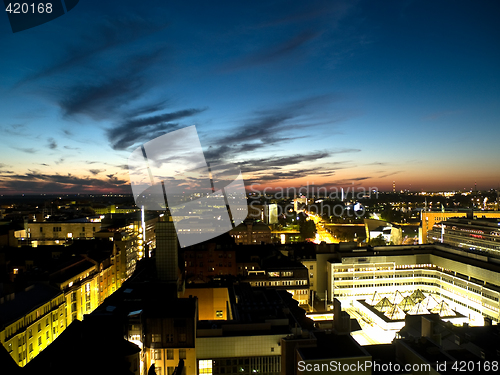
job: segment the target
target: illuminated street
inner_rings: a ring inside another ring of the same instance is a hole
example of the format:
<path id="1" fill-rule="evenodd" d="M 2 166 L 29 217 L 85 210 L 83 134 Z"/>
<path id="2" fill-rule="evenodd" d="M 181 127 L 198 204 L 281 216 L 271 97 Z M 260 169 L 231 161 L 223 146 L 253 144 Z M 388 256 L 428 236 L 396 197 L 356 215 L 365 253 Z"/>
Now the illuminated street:
<path id="1" fill-rule="evenodd" d="M 332 235 L 325 227 L 325 222 L 319 215 L 306 212 L 306 213 L 311 220 L 313 220 L 316 226 L 317 233 L 316 236 L 316 240 L 319 244 L 319 242 L 332 243 L 338 243 L 339 241 L 335 239 Z"/>

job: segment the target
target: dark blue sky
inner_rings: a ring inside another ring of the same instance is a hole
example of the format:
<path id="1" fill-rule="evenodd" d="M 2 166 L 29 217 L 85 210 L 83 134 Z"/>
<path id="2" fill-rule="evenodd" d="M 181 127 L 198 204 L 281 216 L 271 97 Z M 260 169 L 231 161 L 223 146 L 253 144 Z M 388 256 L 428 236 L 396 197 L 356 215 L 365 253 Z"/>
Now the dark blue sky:
<path id="1" fill-rule="evenodd" d="M 15 192 L 45 193 L 50 192 L 128 191 L 127 158 L 134 147 L 169 131 L 196 124 L 207 159 L 212 162 L 235 162 L 241 166 L 246 182 L 285 187 L 306 184 L 340 184 L 391 189 L 394 179 L 398 189 L 426 190 L 471 188 L 476 180 L 480 190 L 500 187 L 498 139 L 500 134 L 500 3 L 493 1 L 263 1 L 253 2 L 205 1 L 173 2 L 96 1 L 82 0 L 71 12 L 49 23 L 13 34 L 6 15 L 0 18 L 0 127 L 2 138 L 0 153 L 0 195 Z"/>

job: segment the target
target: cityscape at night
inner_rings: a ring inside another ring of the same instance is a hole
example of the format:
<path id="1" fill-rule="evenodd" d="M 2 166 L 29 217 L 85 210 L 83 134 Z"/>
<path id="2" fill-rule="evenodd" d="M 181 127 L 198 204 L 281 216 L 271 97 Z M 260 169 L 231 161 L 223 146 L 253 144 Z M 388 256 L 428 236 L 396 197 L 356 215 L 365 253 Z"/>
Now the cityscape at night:
<path id="1" fill-rule="evenodd" d="M 238 375 L 359 374 L 411 374 L 492 373 L 500 370 L 500 150 L 500 4 L 495 1 L 349 0 L 214 2 L 55 0 L 17 3 L 4 0 L 5 15 L 0 18 L 0 256 L 0 374 Z"/>

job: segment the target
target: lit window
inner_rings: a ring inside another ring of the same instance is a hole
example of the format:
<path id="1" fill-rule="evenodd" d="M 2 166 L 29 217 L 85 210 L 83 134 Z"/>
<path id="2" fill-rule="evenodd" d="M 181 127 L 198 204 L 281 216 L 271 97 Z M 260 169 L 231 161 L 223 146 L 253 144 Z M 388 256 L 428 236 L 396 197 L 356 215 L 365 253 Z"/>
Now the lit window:
<path id="1" fill-rule="evenodd" d="M 174 358 L 174 353 L 173 349 L 168 349 L 166 350 L 167 354 L 167 360 L 173 360 Z"/>
<path id="2" fill-rule="evenodd" d="M 161 350 L 154 350 L 154 359 L 157 360 L 161 360 Z"/>
<path id="3" fill-rule="evenodd" d="M 152 342 L 161 342 L 161 335 L 159 334 L 152 334 Z"/>
<path id="4" fill-rule="evenodd" d="M 211 360 L 199 360 L 199 374 L 210 375 L 214 374 L 213 373 L 212 367 L 213 361 Z"/>
<path id="5" fill-rule="evenodd" d="M 217 310 L 216 313 L 216 318 L 223 318 L 223 311 L 221 310 Z"/>

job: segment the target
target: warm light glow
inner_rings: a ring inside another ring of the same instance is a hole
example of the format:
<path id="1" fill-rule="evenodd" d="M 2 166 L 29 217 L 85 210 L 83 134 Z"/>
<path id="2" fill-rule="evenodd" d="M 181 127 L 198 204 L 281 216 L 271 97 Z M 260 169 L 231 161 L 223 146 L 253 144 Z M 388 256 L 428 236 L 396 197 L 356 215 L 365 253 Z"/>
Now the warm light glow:
<path id="1" fill-rule="evenodd" d="M 209 360 L 199 360 L 199 374 L 210 375 L 214 374 L 213 373 L 212 365 L 213 361 L 211 359 Z"/>

